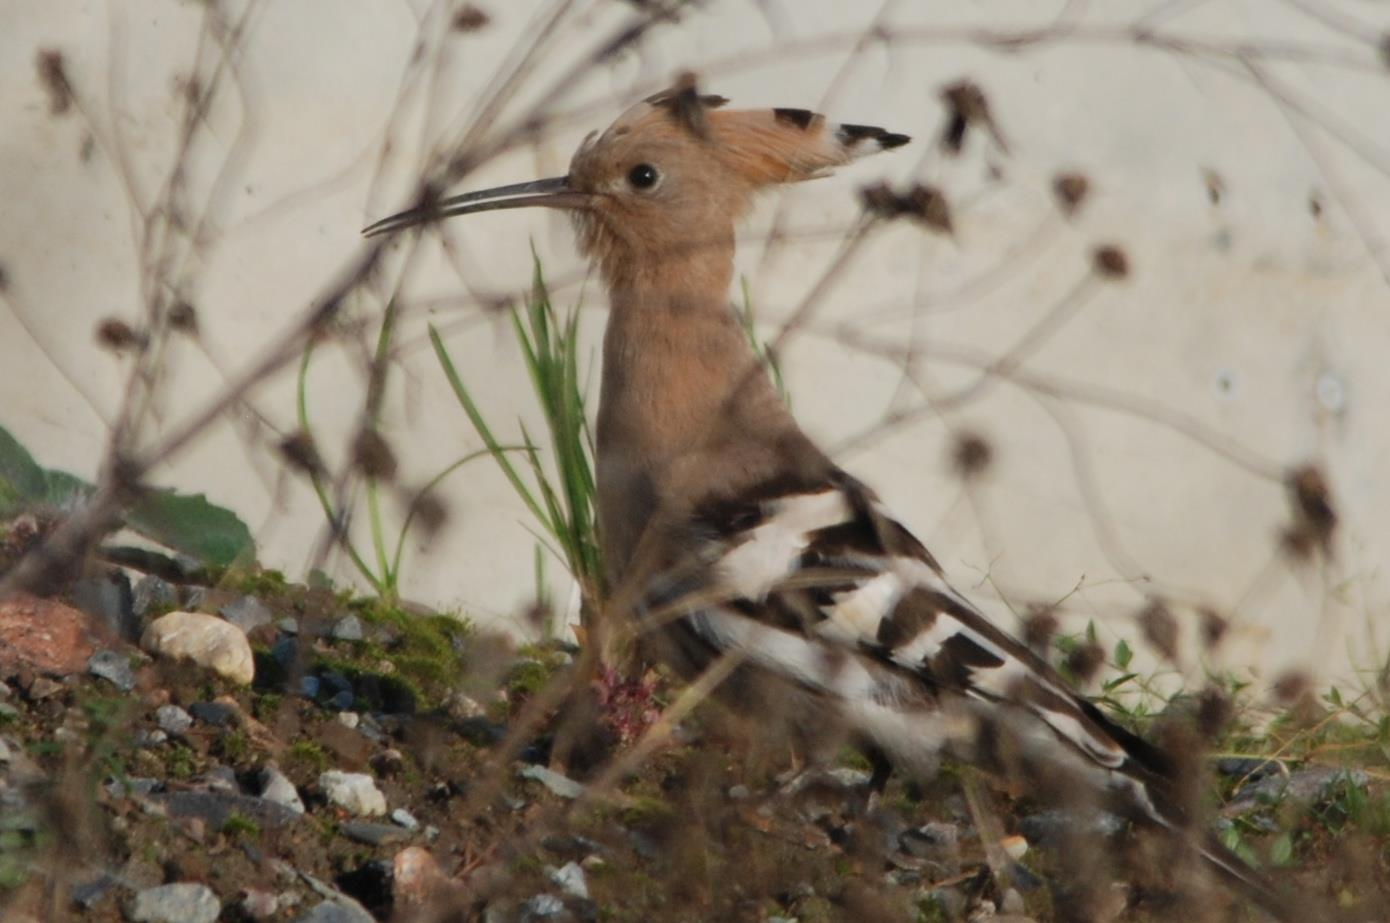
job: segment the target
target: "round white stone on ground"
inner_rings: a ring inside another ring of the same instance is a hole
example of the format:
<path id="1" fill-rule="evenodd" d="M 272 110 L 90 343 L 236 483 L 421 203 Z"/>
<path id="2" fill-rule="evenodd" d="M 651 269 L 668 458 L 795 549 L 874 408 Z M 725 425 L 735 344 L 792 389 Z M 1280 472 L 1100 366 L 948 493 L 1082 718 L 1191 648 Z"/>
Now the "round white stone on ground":
<path id="1" fill-rule="evenodd" d="M 385 814 L 387 809 L 385 798 L 370 775 L 332 770 L 320 774 L 319 784 L 326 798 L 331 802 L 358 816 L 373 816 Z"/>
<path id="2" fill-rule="evenodd" d="M 215 923 L 221 911 L 221 904 L 213 891 L 205 885 L 197 883 L 175 883 L 144 889 L 135 895 L 128 908 L 127 917 L 135 923 Z"/>
<path id="3" fill-rule="evenodd" d="M 298 814 L 304 814 L 305 808 L 293 783 L 276 767 L 272 765 L 264 768 L 261 774 L 261 780 L 262 786 L 261 797 L 286 807 Z"/>
<path id="4" fill-rule="evenodd" d="M 175 611 L 157 619 L 146 628 L 141 640 L 141 647 L 151 653 L 170 658 L 186 658 L 240 684 L 249 684 L 254 676 L 254 658 L 246 635 L 234 625 L 214 616 L 202 613 Z"/>

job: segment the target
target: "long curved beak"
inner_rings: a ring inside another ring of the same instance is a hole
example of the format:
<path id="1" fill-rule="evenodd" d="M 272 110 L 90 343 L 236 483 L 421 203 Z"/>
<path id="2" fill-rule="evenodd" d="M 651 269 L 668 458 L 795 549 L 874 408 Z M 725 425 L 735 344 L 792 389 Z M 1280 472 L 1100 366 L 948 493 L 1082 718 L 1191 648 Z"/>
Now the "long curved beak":
<path id="1" fill-rule="evenodd" d="M 567 178 L 562 176 L 504 186 L 448 197 L 431 205 L 402 212 L 377 221 L 363 230 L 363 235 L 370 237 L 454 216 L 486 211 L 530 207 L 543 207 L 577 209 L 589 208 L 595 196 L 573 190 Z"/>

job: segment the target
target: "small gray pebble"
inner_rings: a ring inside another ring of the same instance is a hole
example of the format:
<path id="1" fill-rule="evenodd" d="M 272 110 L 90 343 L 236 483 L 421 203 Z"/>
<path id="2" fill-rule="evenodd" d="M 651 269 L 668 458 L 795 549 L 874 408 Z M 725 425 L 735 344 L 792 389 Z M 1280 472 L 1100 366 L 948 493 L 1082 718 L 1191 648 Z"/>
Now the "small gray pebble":
<path id="1" fill-rule="evenodd" d="M 88 670 L 91 674 L 107 680 L 124 692 L 132 691 L 136 683 L 136 678 L 130 664 L 128 656 L 117 651 L 107 649 L 95 652 L 88 660 Z"/>
<path id="2" fill-rule="evenodd" d="M 254 596 L 245 595 L 221 607 L 219 614 L 226 620 L 239 628 L 246 634 L 259 627 L 271 624 L 274 614 Z"/>
<path id="3" fill-rule="evenodd" d="M 194 719 L 219 727 L 231 726 L 236 723 L 236 710 L 229 705 L 219 702 L 195 702 L 187 709 Z"/>
<path id="4" fill-rule="evenodd" d="M 334 640 L 356 642 L 364 640 L 364 632 L 362 623 L 359 617 L 354 614 L 350 614 L 341 618 L 334 624 L 331 634 Z"/>
<path id="5" fill-rule="evenodd" d="M 586 900 L 589 896 L 585 872 L 578 863 L 572 861 L 557 869 L 552 868 L 547 870 L 547 877 L 564 892 L 570 896 Z"/>
<path id="6" fill-rule="evenodd" d="M 166 704 L 156 709 L 156 720 L 161 730 L 171 736 L 177 737 L 183 735 L 192 727 L 193 717 L 181 707 L 171 704 Z"/>
<path id="7" fill-rule="evenodd" d="M 266 766 L 261 773 L 261 790 L 260 797 L 284 806 L 298 814 L 305 813 L 305 807 L 293 783 L 276 766 Z"/>
<path id="8" fill-rule="evenodd" d="M 135 615 L 143 617 L 156 608 L 164 609 L 174 606 L 178 600 L 174 586 L 164 579 L 154 575 L 147 575 L 137 582 L 133 590 L 133 610 Z"/>
<path id="9" fill-rule="evenodd" d="M 564 903 L 557 897 L 547 894 L 540 894 L 529 899 L 521 906 L 521 917 L 522 921 L 554 917 L 564 912 Z"/>
<path id="10" fill-rule="evenodd" d="M 358 903 L 345 898 L 333 898 L 321 902 L 304 914 L 296 918 L 295 923 L 375 923 L 375 919 Z"/>
<path id="11" fill-rule="evenodd" d="M 376 846 L 402 842 L 408 839 L 409 833 L 398 826 L 362 821 L 349 821 L 341 825 L 340 831 L 351 840 L 369 845 Z"/>

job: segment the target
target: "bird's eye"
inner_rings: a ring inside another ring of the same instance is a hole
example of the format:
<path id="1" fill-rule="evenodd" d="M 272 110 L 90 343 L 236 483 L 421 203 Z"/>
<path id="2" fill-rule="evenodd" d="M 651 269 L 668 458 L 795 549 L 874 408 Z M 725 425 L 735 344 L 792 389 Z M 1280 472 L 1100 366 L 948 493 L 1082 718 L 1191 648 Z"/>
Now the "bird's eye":
<path id="1" fill-rule="evenodd" d="M 628 181 L 635 190 L 648 190 L 654 187 L 659 179 L 658 171 L 651 165 L 644 162 L 633 167 L 628 174 Z"/>

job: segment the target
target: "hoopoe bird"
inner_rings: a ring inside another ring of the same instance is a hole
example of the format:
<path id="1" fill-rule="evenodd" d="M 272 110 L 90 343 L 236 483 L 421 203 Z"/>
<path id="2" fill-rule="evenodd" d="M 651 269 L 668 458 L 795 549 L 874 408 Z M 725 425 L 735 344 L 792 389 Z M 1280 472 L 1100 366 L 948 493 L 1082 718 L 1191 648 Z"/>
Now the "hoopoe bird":
<path id="1" fill-rule="evenodd" d="M 1118 725 L 1070 687 L 1046 661 L 990 620 L 951 587 L 930 552 L 887 511 L 873 492 L 840 468 L 806 436 L 773 386 L 730 307 L 736 222 L 760 189 L 819 178 L 855 160 L 909 143 L 909 137 L 870 126 L 836 123 L 804 109 L 726 109 L 723 97 L 700 95 L 691 80 L 631 107 L 601 134 L 591 134 L 574 154 L 567 175 L 438 199 L 367 227 L 371 236 L 453 216 L 524 207 L 558 208 L 572 214 L 581 251 L 595 264 L 610 296 L 597 431 L 597 500 L 601 545 L 611 587 L 629 587 L 663 657 L 689 677 L 726 658 L 801 700 L 808 725 L 841 723 L 867 751 L 910 773 L 929 773 L 945 755 L 1054 789 L 1060 779 L 1079 780 L 1094 796 L 1093 803 L 1167 830 L 1225 879 L 1278 916 L 1288 912 L 1258 875 L 1198 828 L 1171 756 Z"/>

